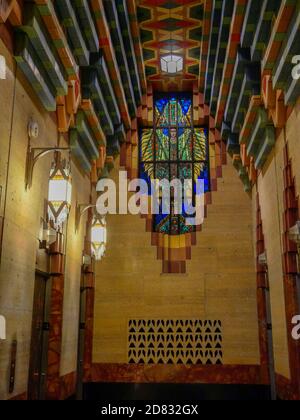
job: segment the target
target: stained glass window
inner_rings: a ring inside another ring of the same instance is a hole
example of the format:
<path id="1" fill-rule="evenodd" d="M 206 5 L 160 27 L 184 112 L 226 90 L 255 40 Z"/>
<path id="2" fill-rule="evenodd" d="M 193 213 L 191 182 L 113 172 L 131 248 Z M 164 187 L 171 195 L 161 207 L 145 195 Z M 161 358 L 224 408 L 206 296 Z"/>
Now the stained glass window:
<path id="1" fill-rule="evenodd" d="M 184 182 L 184 180 L 193 180 L 194 184 L 199 179 L 204 180 L 205 192 L 209 191 L 210 186 L 209 177 L 207 133 L 206 128 L 194 127 L 193 123 L 192 112 L 193 105 L 191 95 L 181 94 L 165 94 L 156 96 L 154 101 L 155 115 L 153 128 L 143 129 L 141 133 L 140 162 L 140 171 L 141 177 L 151 184 L 151 180 L 157 179 L 160 180 L 167 179 L 169 182 L 176 178 Z M 176 235 L 191 232 L 196 228 L 185 223 L 185 219 L 192 216 L 186 215 L 183 210 L 181 215 L 175 215 L 171 203 L 171 214 L 166 215 L 161 214 L 154 216 L 154 231 L 171 235 Z M 197 191 L 193 191 L 194 196 Z"/>

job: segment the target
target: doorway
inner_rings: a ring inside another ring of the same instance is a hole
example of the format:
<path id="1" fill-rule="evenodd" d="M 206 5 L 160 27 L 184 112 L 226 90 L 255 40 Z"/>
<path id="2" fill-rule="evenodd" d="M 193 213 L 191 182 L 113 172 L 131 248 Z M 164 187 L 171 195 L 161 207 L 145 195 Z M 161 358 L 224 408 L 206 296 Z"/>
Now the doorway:
<path id="1" fill-rule="evenodd" d="M 46 383 L 48 359 L 49 320 L 50 299 L 51 287 L 51 281 L 49 275 L 41 272 L 36 272 L 33 305 L 32 328 L 31 337 L 30 360 L 29 368 L 28 391 L 28 400 L 45 400 L 46 392 Z"/>

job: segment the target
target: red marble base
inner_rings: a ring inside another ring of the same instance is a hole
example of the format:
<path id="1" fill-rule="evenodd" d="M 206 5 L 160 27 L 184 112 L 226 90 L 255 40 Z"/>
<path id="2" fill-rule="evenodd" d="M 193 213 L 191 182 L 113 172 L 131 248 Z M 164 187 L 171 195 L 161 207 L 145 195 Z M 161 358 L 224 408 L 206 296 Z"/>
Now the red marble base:
<path id="1" fill-rule="evenodd" d="M 267 384 L 262 377 L 260 366 L 252 365 L 194 366 L 176 365 L 140 365 L 118 364 L 93 364 L 89 375 L 86 375 L 85 382 L 112 382 L 135 383 L 186 383 L 190 384 L 194 383 L 217 384 L 260 384 L 265 385 Z"/>
<path id="2" fill-rule="evenodd" d="M 10 399 L 10 401 L 23 401 L 27 400 L 27 394 L 25 391 L 24 393 L 16 396 Z"/>
<path id="3" fill-rule="evenodd" d="M 277 393 L 278 397 L 282 400 L 300 400 L 300 395 L 297 395 L 297 392 L 293 386 L 290 380 L 281 375 L 277 374 L 276 375 L 276 383 Z"/>
<path id="4" fill-rule="evenodd" d="M 61 383 L 60 398 L 61 400 L 65 400 L 69 398 L 75 394 L 76 392 L 76 385 L 77 377 L 76 372 L 73 372 L 61 377 Z"/>

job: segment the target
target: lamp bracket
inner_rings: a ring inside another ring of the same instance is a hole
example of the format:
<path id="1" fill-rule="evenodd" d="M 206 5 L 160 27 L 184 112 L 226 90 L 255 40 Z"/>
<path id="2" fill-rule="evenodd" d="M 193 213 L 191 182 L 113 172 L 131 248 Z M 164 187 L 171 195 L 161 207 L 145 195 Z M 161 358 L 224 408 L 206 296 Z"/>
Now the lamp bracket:
<path id="1" fill-rule="evenodd" d="M 25 180 L 25 184 L 26 190 L 31 188 L 32 184 L 33 174 L 34 168 L 37 162 L 42 158 L 46 156 L 51 153 L 56 152 L 70 151 L 71 149 L 68 147 L 61 147 L 31 148 L 29 144 L 27 155 L 26 170 Z"/>
<path id="2" fill-rule="evenodd" d="M 78 204 L 76 207 L 76 221 L 75 225 L 76 233 L 79 229 L 79 227 L 81 218 L 89 209 L 97 207 L 95 206 L 97 205 L 89 204 Z"/>
<path id="3" fill-rule="evenodd" d="M 267 255 L 266 252 L 264 252 L 258 256 L 258 261 L 261 266 L 266 267 L 267 267 L 268 263 L 267 259 Z"/>

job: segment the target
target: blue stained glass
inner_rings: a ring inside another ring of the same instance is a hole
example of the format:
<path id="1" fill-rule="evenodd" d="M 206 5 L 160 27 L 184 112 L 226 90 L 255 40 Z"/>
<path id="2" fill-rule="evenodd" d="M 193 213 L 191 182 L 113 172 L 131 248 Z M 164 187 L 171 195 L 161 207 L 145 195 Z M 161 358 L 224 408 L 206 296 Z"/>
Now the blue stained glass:
<path id="1" fill-rule="evenodd" d="M 166 99 L 160 99 L 156 101 L 155 105 L 160 114 L 162 114 L 163 113 L 165 108 L 169 101 Z"/>
<path id="2" fill-rule="evenodd" d="M 181 99 L 180 102 L 181 107 L 184 114 L 187 115 L 190 110 L 192 103 L 191 105 L 191 100 L 189 99 L 185 100 L 187 99 Z"/>
<path id="3" fill-rule="evenodd" d="M 153 128 L 144 130 L 141 139 L 142 150 L 140 155 L 141 161 L 140 169 L 141 177 L 150 185 L 152 179 L 167 179 L 170 181 L 175 178 L 179 177 L 182 181 L 191 179 L 193 183 L 192 193 L 194 197 L 197 193 L 196 188 L 196 180 L 204 180 L 204 192 L 210 191 L 210 177 L 208 159 L 208 134 L 206 128 L 193 128 L 192 108 L 193 104 L 191 95 L 183 94 L 166 94 L 157 96 L 154 102 L 155 110 L 155 122 Z M 186 225 L 186 219 L 194 216 L 187 214 L 184 210 L 184 204 L 183 202 L 182 215 L 175 215 L 173 209 L 169 215 L 161 214 L 154 216 L 154 231 L 171 235 L 176 235 L 194 231 L 195 227 Z"/>

